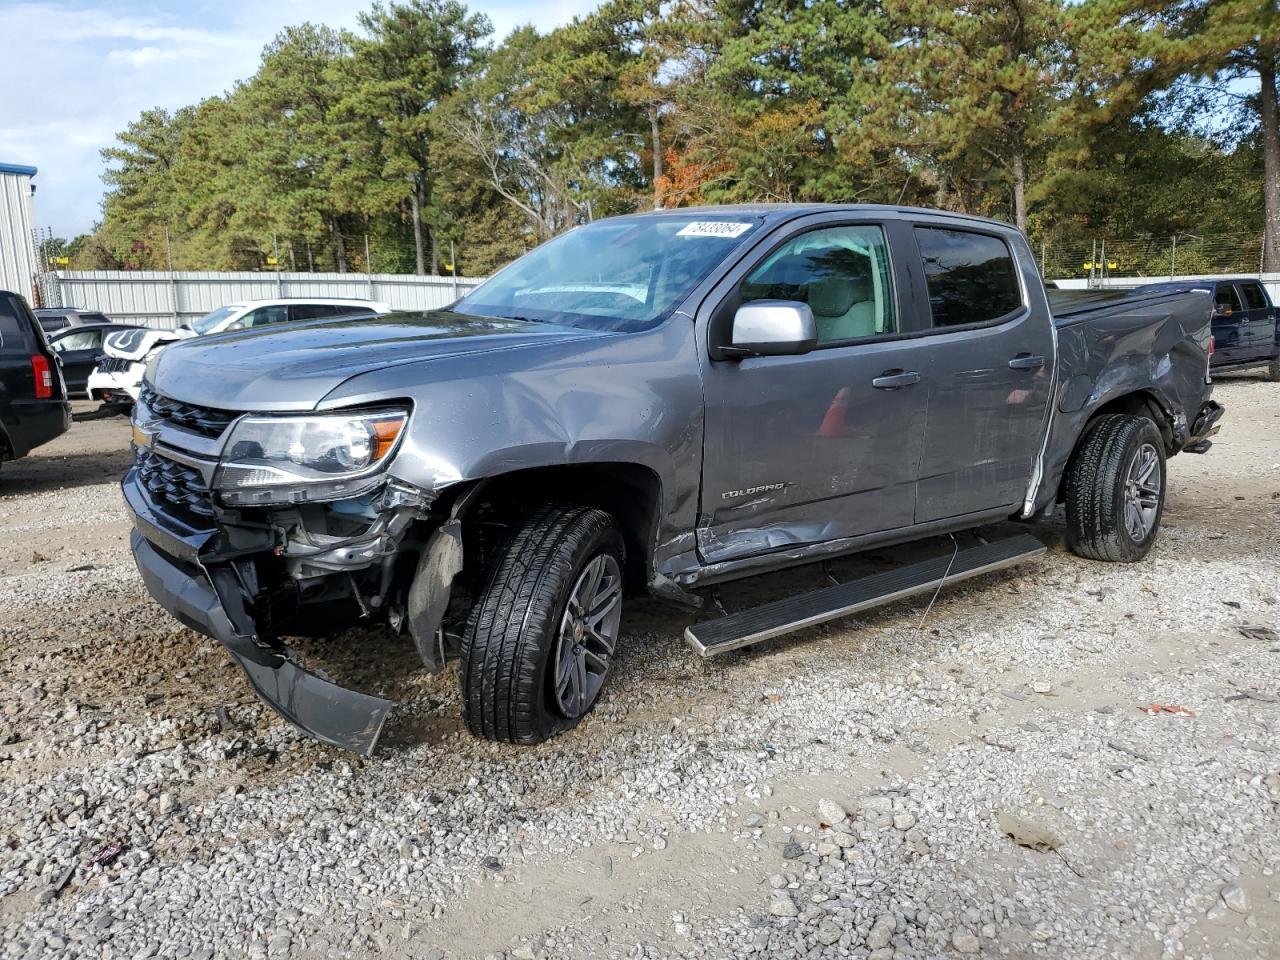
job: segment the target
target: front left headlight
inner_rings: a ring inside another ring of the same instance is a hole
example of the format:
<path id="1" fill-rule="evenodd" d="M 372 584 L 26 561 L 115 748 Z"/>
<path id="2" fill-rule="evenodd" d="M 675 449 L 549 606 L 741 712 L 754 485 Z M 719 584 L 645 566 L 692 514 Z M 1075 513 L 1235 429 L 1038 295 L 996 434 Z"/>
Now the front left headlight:
<path id="1" fill-rule="evenodd" d="M 267 416 L 246 416 L 236 421 L 225 447 L 213 483 L 229 506 L 326 500 L 356 496 L 377 484 L 379 475 L 396 448 L 409 414 L 401 408 L 352 413 Z"/>

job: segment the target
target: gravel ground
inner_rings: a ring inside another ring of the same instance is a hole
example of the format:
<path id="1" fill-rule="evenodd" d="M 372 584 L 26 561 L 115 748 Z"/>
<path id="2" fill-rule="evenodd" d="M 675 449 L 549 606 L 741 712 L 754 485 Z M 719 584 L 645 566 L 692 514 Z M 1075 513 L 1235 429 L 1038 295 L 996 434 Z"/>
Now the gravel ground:
<path id="1" fill-rule="evenodd" d="M 124 420 L 90 421 L 0 474 L 0 783 L 0 957 L 386 957 L 390 958 L 835 957 L 1280 957 L 1280 639 L 1242 635 L 1240 624 L 1280 627 L 1280 387 L 1240 376 L 1218 386 L 1228 417 L 1211 454 L 1174 459 L 1164 533 L 1150 558 L 1130 568 L 1086 562 L 1064 551 L 1059 529 L 1040 528 L 1052 546 L 1046 558 L 947 590 L 921 626 L 925 603 L 905 603 L 708 663 L 695 658 L 679 637 L 687 620 L 650 602 L 629 609 L 617 672 L 596 712 L 577 730 L 532 750 L 479 743 L 461 728 L 455 672 L 424 676 L 407 642 L 364 631 L 302 648 L 308 659 L 401 702 L 377 756 L 364 762 L 308 741 L 260 705 L 217 645 L 181 627 L 148 600 L 134 571 L 114 478 L 127 462 Z M 819 581 L 803 571 L 725 590 L 730 606 Z M 115 840 L 124 850 L 105 867 L 90 858 Z M 898 552 L 844 565 L 848 573 L 897 558 Z M 1155 703 L 1186 708 L 1152 715 L 1138 707 Z"/>

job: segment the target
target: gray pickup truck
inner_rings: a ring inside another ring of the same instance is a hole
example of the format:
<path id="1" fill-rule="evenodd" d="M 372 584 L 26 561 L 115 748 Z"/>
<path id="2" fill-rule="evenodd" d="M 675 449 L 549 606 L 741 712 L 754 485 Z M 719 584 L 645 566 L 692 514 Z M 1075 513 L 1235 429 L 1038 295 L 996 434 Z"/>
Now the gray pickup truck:
<path id="1" fill-rule="evenodd" d="M 624 596 L 638 590 L 696 609 L 708 585 L 863 550 L 1063 510 L 1071 549 L 1094 560 L 1137 561 L 1152 547 L 1164 503 L 1166 456 L 1207 449 L 1222 408 L 1207 398 L 1211 299 L 1205 291 L 1096 295 L 1052 309 L 1024 236 L 1001 222 L 933 211 L 873 206 L 770 205 L 676 210 L 610 219 L 582 226 L 536 249 L 443 311 L 300 323 L 176 343 L 151 361 L 132 424 L 136 461 L 122 485 L 135 521 L 131 549 L 150 593 L 182 622 L 224 643 L 267 704 L 322 741 L 369 754 L 393 704 L 341 686 L 304 668 L 281 636 L 331 635 L 360 622 L 408 634 L 429 671 L 459 658 L 462 706 L 470 730 L 491 739 L 532 744 L 577 723 L 595 704 L 615 653 Z M 714 654 L 1011 564 L 1044 549 L 1030 534 L 1016 533 L 927 560 L 691 625 L 685 635 L 698 654 Z"/>

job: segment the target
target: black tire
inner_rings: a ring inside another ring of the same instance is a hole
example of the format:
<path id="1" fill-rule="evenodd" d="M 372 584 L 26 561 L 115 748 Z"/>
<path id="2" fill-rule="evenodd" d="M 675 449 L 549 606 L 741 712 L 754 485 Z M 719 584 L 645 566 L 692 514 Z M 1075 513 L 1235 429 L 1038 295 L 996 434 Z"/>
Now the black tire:
<path id="1" fill-rule="evenodd" d="M 1070 549 L 1078 555 L 1090 559 L 1113 562 L 1134 562 L 1146 556 L 1157 537 L 1164 504 L 1167 475 L 1163 440 L 1157 427 L 1149 418 L 1127 415 L 1105 415 L 1090 424 L 1067 469 L 1065 496 L 1067 536 Z M 1148 458 L 1153 449 L 1159 482 L 1153 517 L 1144 535 L 1137 537 L 1126 520 L 1126 498 L 1130 471 L 1139 457 Z"/>
<path id="2" fill-rule="evenodd" d="M 1267 377 L 1270 382 L 1280 382 L 1280 358 L 1272 360 L 1269 364 L 1267 370 Z"/>
<path id="3" fill-rule="evenodd" d="M 462 644 L 460 678 L 465 720 L 472 734 L 491 740 L 525 744 L 538 743 L 560 731 L 573 727 L 595 706 L 598 688 L 573 716 L 558 705 L 553 657 L 559 648 L 561 630 L 570 596 L 590 564 L 601 556 L 612 558 L 618 574 L 618 608 L 622 601 L 623 539 L 610 514 L 594 508 L 550 505 L 541 508 L 517 525 L 494 558 L 487 582 L 470 615 Z"/>

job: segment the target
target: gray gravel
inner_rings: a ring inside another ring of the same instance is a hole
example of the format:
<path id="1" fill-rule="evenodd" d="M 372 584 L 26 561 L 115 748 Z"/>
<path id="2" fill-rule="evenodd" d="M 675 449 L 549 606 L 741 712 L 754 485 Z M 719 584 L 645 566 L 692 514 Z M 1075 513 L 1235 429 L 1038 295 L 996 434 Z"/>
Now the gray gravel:
<path id="1" fill-rule="evenodd" d="M 1153 556 L 1132 568 L 1088 563 L 1055 546 L 1043 561 L 946 591 L 921 628 L 924 603 L 907 603 L 714 662 L 699 661 L 681 644 L 682 616 L 642 603 L 628 613 L 619 670 L 596 713 L 576 731 L 534 750 L 475 742 L 459 725 L 455 674 L 423 676 L 406 644 L 369 632 L 302 648 L 309 659 L 401 701 L 381 753 L 365 762 L 311 743 L 259 705 L 216 645 L 180 627 L 147 600 L 129 561 L 115 487 L 83 466 L 126 441 L 120 422 L 83 423 L 41 456 L 0 472 L 0 624 L 5 650 L 0 685 L 0 957 L 744 957 L 1280 957 L 1280 644 L 1241 635 L 1239 624 L 1280 626 L 1280 387 L 1240 378 L 1218 388 L 1229 414 L 1210 455 L 1174 459 L 1165 533 Z M 1002 810 L 1053 834 L 1056 851 L 1020 847 L 995 826 Z M 804 572 L 725 591 L 737 603 L 815 582 Z M 116 839 L 125 850 L 105 867 L 89 858 Z M 1182 706 L 1195 716 L 1140 711 L 1151 703 Z"/>

